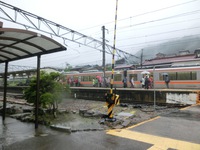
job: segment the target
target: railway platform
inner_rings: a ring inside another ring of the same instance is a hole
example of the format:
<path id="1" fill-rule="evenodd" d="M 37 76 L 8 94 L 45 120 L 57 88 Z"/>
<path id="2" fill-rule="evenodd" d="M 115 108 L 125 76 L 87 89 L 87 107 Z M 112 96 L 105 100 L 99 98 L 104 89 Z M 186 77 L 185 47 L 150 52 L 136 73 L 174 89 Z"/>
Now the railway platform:
<path id="1" fill-rule="evenodd" d="M 139 150 L 181 150 L 200 150 L 200 138 L 199 134 L 200 128 L 200 105 L 194 105 L 182 109 L 178 112 L 171 113 L 151 119 L 133 126 L 123 129 L 119 129 L 104 131 L 94 131 L 80 132 L 68 134 L 61 132 L 53 133 L 49 133 L 42 136 L 34 136 L 35 132 L 29 132 L 32 129 L 26 130 L 27 134 L 24 140 L 18 141 L 10 145 L 3 147 L 5 149 L 11 149 L 20 150 L 27 149 L 31 150 L 40 149 L 47 149 L 51 150 L 56 149 L 64 150 L 69 149 L 77 150 L 79 149 L 86 150 L 90 149 L 119 150 L 123 149 L 124 150 L 136 149 Z M 12 133 L 12 136 L 18 137 L 17 133 L 23 135 L 25 134 L 18 131 L 25 132 L 23 127 L 19 121 L 17 126 L 15 121 L 9 122 L 5 127 L 11 131 L 14 125 L 14 130 L 17 130 L 17 132 Z M 18 128 L 23 128 L 22 130 L 18 130 Z M 29 135 L 33 133 L 33 136 Z"/>
<path id="2" fill-rule="evenodd" d="M 108 134 L 131 140 L 147 143 L 153 145 L 147 149 L 150 150 L 156 150 L 160 149 L 165 150 L 173 149 L 184 150 L 200 150 L 200 137 L 199 133 L 200 129 L 200 104 L 196 105 L 190 106 L 180 110 L 179 112 L 171 113 L 167 115 L 160 116 L 133 126 L 126 129 L 120 130 L 112 130 L 107 133 Z"/>

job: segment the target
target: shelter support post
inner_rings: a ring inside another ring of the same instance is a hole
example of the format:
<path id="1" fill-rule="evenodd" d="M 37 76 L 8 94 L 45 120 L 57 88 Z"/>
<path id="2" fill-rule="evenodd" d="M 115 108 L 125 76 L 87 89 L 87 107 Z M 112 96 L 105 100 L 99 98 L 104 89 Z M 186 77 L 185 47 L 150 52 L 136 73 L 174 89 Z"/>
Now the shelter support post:
<path id="1" fill-rule="evenodd" d="M 6 112 L 6 103 L 7 99 L 6 101 L 7 97 L 7 81 L 8 67 L 8 62 L 5 62 L 5 68 L 4 81 L 4 90 L 3 103 L 3 115 L 2 119 L 5 120 Z"/>
<path id="2" fill-rule="evenodd" d="M 35 129 L 39 128 L 38 127 L 38 117 L 39 103 L 39 95 L 40 81 L 39 83 L 40 79 L 40 69 L 41 55 L 38 55 L 37 58 L 37 82 L 36 91 L 36 95 L 35 110 Z"/>

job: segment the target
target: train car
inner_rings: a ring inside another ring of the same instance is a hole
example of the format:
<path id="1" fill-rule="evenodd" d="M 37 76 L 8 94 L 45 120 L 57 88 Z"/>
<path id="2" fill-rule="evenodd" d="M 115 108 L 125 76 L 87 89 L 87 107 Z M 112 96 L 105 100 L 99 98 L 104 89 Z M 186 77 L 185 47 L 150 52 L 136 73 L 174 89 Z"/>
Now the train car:
<path id="1" fill-rule="evenodd" d="M 165 82 L 164 81 L 164 77 L 166 74 L 168 75 L 170 79 L 169 88 L 176 89 L 196 89 L 200 88 L 200 67 L 198 66 L 195 66 L 191 67 L 183 67 L 165 68 L 151 69 L 145 70 L 149 72 L 151 73 L 149 74 L 153 76 L 154 84 L 154 88 L 158 88 L 156 89 L 162 88 L 166 88 Z M 143 74 L 140 73 L 144 71 L 144 70 L 129 70 L 127 74 L 128 78 L 131 75 L 135 74 L 135 76 L 137 76 L 135 83 L 136 88 L 137 87 L 141 87 L 140 84 L 139 80 L 142 78 Z"/>
<path id="2" fill-rule="evenodd" d="M 93 79 L 96 79 L 97 77 L 101 77 L 103 82 L 104 78 L 103 80 L 103 72 L 101 71 L 95 71 L 97 72 L 91 71 L 86 71 L 88 72 L 78 73 L 67 73 L 66 75 L 66 79 L 69 85 L 70 84 L 71 86 L 75 86 L 73 82 L 72 84 L 73 81 L 77 80 L 79 81 L 79 85 L 85 87 L 92 87 L 93 85 Z M 114 76 L 114 85 L 117 87 L 121 87 L 122 76 L 122 72 L 124 71 L 115 71 Z M 105 74 L 106 81 L 107 80 L 110 78 L 111 78 L 112 73 L 111 71 L 107 71 Z M 103 83 L 102 86 L 104 86 Z"/>
<path id="3" fill-rule="evenodd" d="M 123 83 L 122 81 L 125 75 L 127 77 L 128 83 L 128 87 L 130 87 L 130 85 L 129 81 L 132 76 L 134 78 L 135 88 L 141 88 L 141 80 L 144 75 L 146 75 L 142 73 L 145 71 L 149 72 L 149 76 L 152 76 L 154 81 L 153 82 L 154 88 L 160 89 L 166 88 L 166 86 L 164 80 L 164 76 L 167 74 L 170 78 L 169 88 L 178 89 L 199 89 L 200 87 L 200 67 L 198 66 L 194 66 L 190 67 L 183 67 L 163 68 L 158 68 L 143 70 L 145 69 L 118 71 L 114 71 L 114 76 L 113 87 L 119 88 L 119 87 L 123 88 Z M 99 71 L 95 71 L 97 72 L 92 72 L 76 73 L 66 74 L 66 79 L 79 79 L 80 85 L 81 86 L 85 87 L 89 87 L 93 86 L 93 84 L 92 80 L 98 76 L 101 76 L 103 79 L 103 72 Z M 110 71 L 106 71 L 105 75 L 106 79 L 111 78 L 112 72 Z"/>

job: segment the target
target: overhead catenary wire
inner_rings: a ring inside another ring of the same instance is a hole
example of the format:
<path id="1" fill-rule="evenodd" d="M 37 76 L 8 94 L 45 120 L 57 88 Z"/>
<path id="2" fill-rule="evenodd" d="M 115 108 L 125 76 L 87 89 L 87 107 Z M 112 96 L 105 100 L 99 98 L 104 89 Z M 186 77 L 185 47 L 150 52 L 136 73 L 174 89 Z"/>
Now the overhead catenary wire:
<path id="1" fill-rule="evenodd" d="M 187 28 L 176 30 L 172 30 L 170 31 L 157 33 L 153 34 L 149 34 L 145 36 L 140 36 L 128 38 L 126 38 L 118 40 L 118 41 L 122 41 L 126 40 L 131 39 L 143 38 L 149 36 L 147 37 L 154 36 L 165 34 L 177 32 L 183 31 L 186 30 L 184 31 L 196 29 L 200 29 L 199 25 L 198 27 Z"/>
<path id="2" fill-rule="evenodd" d="M 193 19 L 189 19 L 181 21 L 172 22 L 158 25 L 150 26 L 146 27 L 136 28 L 138 30 L 142 30 L 146 29 L 155 28 L 163 26 L 168 26 L 174 24 L 184 23 L 185 22 L 196 21 L 200 20 L 200 18 L 197 18 Z M 119 29 L 118 32 L 118 33 L 129 32 L 133 30 L 132 27 L 136 27 L 134 26 L 129 27 L 131 26 L 127 26 L 127 27 L 123 29 Z M 127 29 L 129 30 L 124 30 Z"/>
<path id="3" fill-rule="evenodd" d="M 154 23 L 160 21 L 162 21 L 175 18 L 180 17 L 187 16 L 188 15 L 192 15 L 198 13 L 200 13 L 200 10 L 196 10 L 196 11 L 189 12 L 176 15 L 167 17 L 154 20 L 151 20 L 147 21 L 134 24 L 130 26 L 122 27 L 118 27 L 118 31 L 119 33 L 121 29 L 122 30 L 129 28 L 138 26 L 143 25 L 149 24 L 150 23 Z M 113 32 L 113 30 L 111 29 L 108 30 L 111 32 Z M 146 28 L 148 28 L 147 26 Z"/>
<path id="4" fill-rule="evenodd" d="M 124 47 L 131 47 L 135 45 L 144 45 L 145 44 L 146 45 L 147 44 L 159 42 L 164 41 L 168 41 L 174 39 L 172 40 L 176 39 L 180 39 L 182 37 L 177 37 L 175 38 L 166 38 L 168 39 L 157 40 L 145 42 L 138 43 L 129 45 L 125 45 Z M 195 34 L 192 36 L 199 36 L 200 34 Z M 197 41 L 193 39 L 191 42 L 193 41 Z M 168 45 L 170 45 L 169 43 Z M 123 47 L 122 45 L 121 47 Z M 182 42 L 181 41 L 181 43 L 182 43 Z M 163 44 L 164 44 L 164 43 L 163 42 Z"/>
<path id="5" fill-rule="evenodd" d="M 146 24 L 158 21 L 162 21 L 166 19 L 175 18 L 173 17 L 177 18 L 175 17 L 181 17 L 186 15 L 190 15 L 196 13 L 200 13 L 200 10 L 196 10 L 196 11 L 189 12 L 180 14 L 165 18 L 161 18 L 156 20 L 151 20 L 147 22 L 144 22 L 132 25 L 131 27 L 126 27 L 128 28 L 135 27 L 133 26 L 138 26 L 144 24 Z M 160 34 L 158 33 L 155 34 L 151 34 L 147 36 L 151 36 L 154 35 L 155 36 L 157 34 L 158 35 Z M 190 29 L 194 29 L 195 28 L 198 29 L 198 27 L 194 27 L 194 28 L 187 28 Z M 170 32 L 178 32 L 178 29 L 177 31 L 167 31 Z M 126 40 L 131 38 L 125 38 L 122 40 Z M 123 29 L 119 29 L 119 30 L 117 30 L 120 34 L 120 30 L 121 30 Z M 179 31 L 184 30 L 186 29 L 180 29 Z M 144 36 L 139 36 L 142 38 L 144 38 Z M 140 38 L 138 37 L 132 37 L 135 38 Z M 191 20 L 189 19 L 188 21 L 187 19 L 187 22 Z M 197 19 L 192 19 L 192 20 L 196 20 Z M 121 39 L 118 39 L 119 42 Z M 128 32 L 130 31 L 125 31 Z M 196 18 L 198 19 L 200 18 Z M 158 24 L 157 26 L 159 26 Z M 118 28 L 120 28 L 119 26 Z M 146 28 L 148 28 L 147 26 Z M 163 34 L 162 32 L 161 34 Z"/>
<path id="6" fill-rule="evenodd" d="M 175 7 L 181 5 L 185 5 L 185 4 L 197 1 L 198 0 L 194 0 L 192 1 L 191 1 L 184 3 L 176 5 L 173 6 Z M 163 10 L 165 9 L 160 9 L 153 11 L 149 12 L 150 13 L 153 13 L 157 11 L 158 12 Z M 125 18 L 120 20 L 121 21 L 128 19 L 130 19 L 130 16 L 129 18 Z M 171 7 L 166 7 L 166 9 L 169 9 Z M 140 15 L 144 15 L 145 13 L 142 14 L 137 15 L 139 16 Z M 121 47 L 126 47 L 126 45 L 125 45 Z M 116 30 L 119 32 L 121 30 Z M 147 42 L 145 43 L 149 43 L 151 42 Z M 148 14 L 148 12 L 147 13 L 145 14 Z M 136 16 L 131 16 L 134 17 Z M 129 28 L 131 27 L 126 27 Z M 152 35 L 147 35 L 150 36 Z M 118 41 L 120 40 L 119 38 Z M 132 45 L 127 45 L 130 46 Z M 117 28 L 119 29 L 119 27 Z M 126 29 L 126 28 L 125 27 L 125 29 Z M 177 30 L 177 32 L 178 32 L 178 31 Z M 124 40 L 125 40 L 125 39 L 124 38 Z M 134 47 L 134 44 L 133 45 Z"/>
<path id="7" fill-rule="evenodd" d="M 174 5 L 159 9 L 151 11 L 150 11 L 136 15 L 126 18 L 120 19 L 118 19 L 118 22 L 120 22 L 131 18 L 138 17 L 149 14 L 157 12 L 168 9 L 176 7 L 183 5 L 184 5 L 195 2 L 196 1 L 200 1 L 198 0 L 193 0 L 191 1 L 186 2 L 182 3 L 181 3 Z M 115 22 L 113 21 L 112 21 L 98 25 L 90 27 L 84 29 L 80 29 L 79 31 L 90 30 L 90 29 L 98 27 L 98 28 L 102 26 L 103 25 L 107 25 Z"/>

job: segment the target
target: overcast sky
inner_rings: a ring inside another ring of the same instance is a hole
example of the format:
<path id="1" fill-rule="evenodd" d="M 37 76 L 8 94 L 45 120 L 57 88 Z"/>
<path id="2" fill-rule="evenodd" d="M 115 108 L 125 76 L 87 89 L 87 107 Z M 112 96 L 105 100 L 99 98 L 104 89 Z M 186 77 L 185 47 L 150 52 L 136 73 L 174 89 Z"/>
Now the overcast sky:
<path id="1" fill-rule="evenodd" d="M 200 0 L 118 0 L 118 11 L 117 15 L 118 19 L 117 23 L 116 42 L 116 47 L 129 53 L 134 54 L 138 51 L 147 46 L 154 45 L 174 39 L 192 35 L 198 35 L 200 32 L 200 7 Z M 106 39 L 109 45 L 113 46 L 115 13 L 116 0 L 2 0 L 2 1 L 34 14 L 62 25 L 68 28 L 75 30 L 88 36 L 90 36 L 98 40 L 102 40 L 102 26 L 105 26 L 108 31 L 106 34 Z M 102 53 L 97 50 L 71 42 L 67 42 L 67 51 L 43 56 L 42 57 L 41 67 L 50 66 L 64 67 L 66 63 L 68 63 L 73 66 L 87 64 L 102 64 Z M 11 62 L 10 64 L 26 66 L 36 66 L 36 58 L 22 60 L 15 62 Z M 3 20 L 0 20 L 4 22 L 4 27 L 24 28 Z M 111 55 L 106 54 L 106 63 L 111 63 L 112 59 Z"/>

